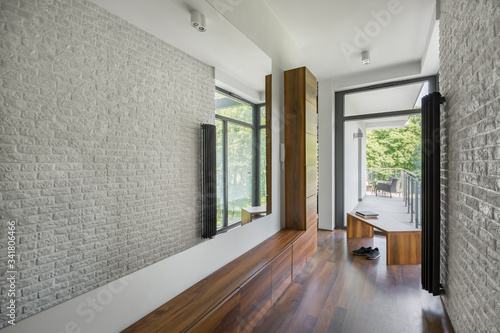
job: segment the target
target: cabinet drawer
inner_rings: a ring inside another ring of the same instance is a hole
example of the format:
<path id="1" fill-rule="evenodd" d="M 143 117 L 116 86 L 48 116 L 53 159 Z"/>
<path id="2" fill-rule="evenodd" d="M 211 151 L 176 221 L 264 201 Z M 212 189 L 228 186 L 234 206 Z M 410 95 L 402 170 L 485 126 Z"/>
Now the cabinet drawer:
<path id="1" fill-rule="evenodd" d="M 239 323 L 245 323 L 244 327 L 242 327 L 245 331 L 249 331 L 254 328 L 271 306 L 272 288 L 272 265 L 267 265 L 241 286 L 240 293 L 241 297 L 240 306 L 240 314 L 239 318 L 244 320 Z"/>
<path id="2" fill-rule="evenodd" d="M 292 262 L 292 280 L 296 278 L 300 271 L 303 269 L 307 262 L 307 243 L 305 238 L 303 235 L 293 243 Z"/>
<path id="3" fill-rule="evenodd" d="M 211 311 L 207 314 L 192 327 L 188 331 L 192 333 L 215 332 L 240 332 L 240 324 L 237 319 L 240 313 L 240 291 L 239 288 L 225 299 Z"/>
<path id="4" fill-rule="evenodd" d="M 292 281 L 292 246 L 290 246 L 272 261 L 272 303 L 276 302 L 277 300 Z"/>
<path id="5" fill-rule="evenodd" d="M 317 225 L 315 224 L 305 233 L 304 237 L 307 239 L 306 246 L 306 261 L 309 262 L 309 261 L 316 252 L 317 250 Z"/>

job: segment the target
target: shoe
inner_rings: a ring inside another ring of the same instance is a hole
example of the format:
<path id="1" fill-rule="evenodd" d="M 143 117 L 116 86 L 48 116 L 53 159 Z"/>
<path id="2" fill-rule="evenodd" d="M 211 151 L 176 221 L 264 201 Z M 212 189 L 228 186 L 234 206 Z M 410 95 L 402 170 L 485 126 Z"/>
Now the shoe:
<path id="1" fill-rule="evenodd" d="M 365 256 L 366 255 L 372 251 L 372 249 L 371 247 L 365 248 L 366 247 L 361 247 L 361 248 L 357 250 L 353 250 L 352 253 L 355 255 L 361 256 Z"/>
<path id="2" fill-rule="evenodd" d="M 367 259 L 371 260 L 378 259 L 376 258 L 380 257 L 380 252 L 378 248 L 374 248 L 376 249 L 372 249 L 366 256 Z"/>

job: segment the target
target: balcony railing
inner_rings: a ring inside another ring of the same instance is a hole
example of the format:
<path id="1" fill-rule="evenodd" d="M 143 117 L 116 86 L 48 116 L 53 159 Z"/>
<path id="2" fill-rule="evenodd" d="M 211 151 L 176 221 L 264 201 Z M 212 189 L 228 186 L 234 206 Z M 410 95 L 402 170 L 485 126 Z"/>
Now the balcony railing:
<path id="1" fill-rule="evenodd" d="M 401 185 L 398 190 L 402 195 L 404 205 L 408 210 L 408 214 L 410 214 L 410 223 L 414 223 L 415 227 L 419 229 L 421 228 L 421 185 L 420 176 L 401 168 L 366 168 L 366 181 L 374 187 L 376 181 L 386 181 L 390 176 L 401 179 Z"/>

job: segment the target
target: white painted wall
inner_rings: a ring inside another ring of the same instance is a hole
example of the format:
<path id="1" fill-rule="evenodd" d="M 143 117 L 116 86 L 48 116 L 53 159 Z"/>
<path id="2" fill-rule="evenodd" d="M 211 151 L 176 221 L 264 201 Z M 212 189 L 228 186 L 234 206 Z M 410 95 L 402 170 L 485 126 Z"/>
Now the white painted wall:
<path id="1" fill-rule="evenodd" d="M 344 197 L 344 205 L 345 213 L 351 212 L 358 203 L 358 153 L 358 139 L 353 138 L 353 134 L 358 132 L 359 128 L 363 132 L 361 161 L 362 165 L 361 181 L 362 187 L 362 196 L 366 195 L 366 189 L 364 185 L 366 181 L 365 171 L 366 169 L 366 129 L 363 121 L 351 121 L 345 123 L 344 132 L 344 172 L 345 176 Z M 344 219 L 346 219 L 345 214 L 344 215 Z"/>
<path id="2" fill-rule="evenodd" d="M 318 108 L 319 124 L 319 216 L 318 229 L 334 230 L 334 220 L 333 218 L 335 209 L 334 200 L 334 190 L 335 186 L 334 169 L 334 123 L 335 119 L 334 112 L 334 101 L 333 80 L 324 80 L 319 82 Z"/>
<path id="3" fill-rule="evenodd" d="M 367 132 L 366 127 L 366 123 L 364 120 L 362 123 L 363 128 L 362 129 L 363 133 L 362 146 L 362 172 L 361 176 L 362 188 L 361 186 L 362 191 L 363 192 L 361 192 L 363 199 L 366 194 L 366 171 L 367 165 L 366 154 Z"/>
<path id="4" fill-rule="evenodd" d="M 210 4 L 269 56 L 272 58 L 273 64 L 278 64 L 283 70 L 304 66 L 302 49 L 293 37 L 285 28 L 279 19 L 278 19 L 265 0 L 239 1 L 229 1 L 207 0 Z M 258 21 L 254 20 L 258 17 Z"/>
<path id="5" fill-rule="evenodd" d="M 358 139 L 353 139 L 353 133 L 357 133 L 359 125 L 358 122 L 346 122 L 344 126 L 344 198 L 344 207 L 345 213 L 350 212 L 354 208 L 357 203 L 357 195 L 358 177 L 357 173 L 358 165 Z"/>

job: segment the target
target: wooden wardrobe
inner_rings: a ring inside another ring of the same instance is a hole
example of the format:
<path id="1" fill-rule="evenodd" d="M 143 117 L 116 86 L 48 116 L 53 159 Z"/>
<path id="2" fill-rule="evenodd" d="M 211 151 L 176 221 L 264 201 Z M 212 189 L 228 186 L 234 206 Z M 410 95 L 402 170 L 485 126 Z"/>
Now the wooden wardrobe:
<path id="1" fill-rule="evenodd" d="M 285 219 L 287 228 L 302 230 L 317 229 L 317 81 L 313 74 L 305 67 L 284 71 L 285 141 Z"/>

